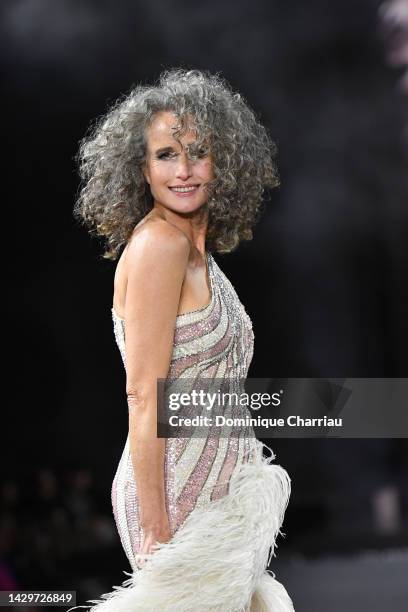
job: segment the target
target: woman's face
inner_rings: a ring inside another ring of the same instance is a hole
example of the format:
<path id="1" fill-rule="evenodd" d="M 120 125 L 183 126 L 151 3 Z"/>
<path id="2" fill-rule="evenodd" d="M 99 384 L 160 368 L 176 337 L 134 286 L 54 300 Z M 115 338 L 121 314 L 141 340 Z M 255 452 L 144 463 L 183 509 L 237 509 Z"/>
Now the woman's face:
<path id="1" fill-rule="evenodd" d="M 176 212 L 183 213 L 194 212 L 206 203 L 208 195 L 204 189 L 204 185 L 213 179 L 213 165 L 210 153 L 190 159 L 188 155 L 188 146 L 196 141 L 196 133 L 192 127 L 176 140 L 173 135 L 174 131 L 178 124 L 177 117 L 172 113 L 165 110 L 156 114 L 146 132 L 147 144 L 146 164 L 144 168 L 144 175 L 150 187 L 154 202 Z"/>

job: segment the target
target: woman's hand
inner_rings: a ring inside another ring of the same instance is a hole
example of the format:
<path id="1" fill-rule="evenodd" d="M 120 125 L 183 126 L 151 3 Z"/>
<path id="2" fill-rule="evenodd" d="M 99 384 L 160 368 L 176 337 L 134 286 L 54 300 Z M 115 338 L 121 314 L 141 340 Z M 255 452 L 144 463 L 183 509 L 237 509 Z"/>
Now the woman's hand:
<path id="1" fill-rule="evenodd" d="M 171 533 L 168 521 L 165 524 L 144 530 L 144 540 L 140 551 L 142 555 L 143 554 L 151 554 L 155 551 L 157 542 L 162 543 L 168 542 L 171 538 Z"/>
<path id="2" fill-rule="evenodd" d="M 143 567 L 146 561 L 146 557 L 151 556 L 157 548 L 157 543 L 166 543 L 172 538 L 167 514 L 162 520 L 154 525 L 148 525 L 143 528 L 144 538 L 138 554 L 136 556 L 136 563 L 139 568 Z"/>

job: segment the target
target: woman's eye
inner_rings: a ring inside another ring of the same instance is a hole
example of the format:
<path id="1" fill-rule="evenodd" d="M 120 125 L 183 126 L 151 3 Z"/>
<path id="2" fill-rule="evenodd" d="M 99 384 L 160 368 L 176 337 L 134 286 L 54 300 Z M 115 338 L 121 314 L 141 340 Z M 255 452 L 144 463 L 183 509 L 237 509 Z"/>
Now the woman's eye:
<path id="1" fill-rule="evenodd" d="M 165 152 L 163 153 L 162 153 L 158 155 L 158 159 L 165 159 L 169 158 L 171 154 L 169 153 L 171 152 Z"/>
<path id="2" fill-rule="evenodd" d="M 196 158 L 203 158 L 207 156 L 209 152 L 207 148 L 203 147 L 198 147 L 200 148 L 194 148 L 190 150 L 190 153 L 191 157 Z"/>
<path id="3" fill-rule="evenodd" d="M 200 148 L 199 150 L 198 148 L 196 155 L 201 158 L 201 157 L 205 157 L 208 153 L 208 151 L 204 148 Z"/>
<path id="4" fill-rule="evenodd" d="M 203 158 L 207 156 L 209 152 L 208 148 L 204 147 L 194 148 L 196 147 L 190 147 L 188 151 L 188 156 L 192 159 Z M 162 160 L 173 158 L 177 154 L 171 151 L 167 151 L 157 155 L 157 159 Z"/>

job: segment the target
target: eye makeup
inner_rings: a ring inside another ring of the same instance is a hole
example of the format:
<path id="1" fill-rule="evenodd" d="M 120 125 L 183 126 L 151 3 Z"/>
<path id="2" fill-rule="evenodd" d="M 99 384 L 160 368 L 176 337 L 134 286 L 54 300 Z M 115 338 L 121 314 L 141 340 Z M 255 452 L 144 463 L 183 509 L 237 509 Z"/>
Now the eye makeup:
<path id="1" fill-rule="evenodd" d="M 197 158 L 203 158 L 209 155 L 209 151 L 205 146 L 198 147 L 193 143 L 191 145 L 187 145 L 185 148 L 189 157 L 192 159 Z M 174 150 L 174 148 L 170 146 L 158 149 L 155 153 L 156 159 L 167 159 L 173 154 L 178 154 L 178 152 Z"/>

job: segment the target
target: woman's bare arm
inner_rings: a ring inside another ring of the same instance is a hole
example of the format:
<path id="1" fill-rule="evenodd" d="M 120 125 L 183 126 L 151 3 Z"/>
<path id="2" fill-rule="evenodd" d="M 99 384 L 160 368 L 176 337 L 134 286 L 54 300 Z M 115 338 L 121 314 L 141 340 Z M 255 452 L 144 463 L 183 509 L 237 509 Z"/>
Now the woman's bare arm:
<path id="1" fill-rule="evenodd" d="M 166 541 L 171 537 L 165 503 L 164 470 L 165 439 L 157 439 L 157 379 L 167 377 L 171 358 L 176 317 L 190 249 L 190 242 L 179 230 L 164 222 L 159 222 L 143 229 L 129 245 L 126 259 L 128 274 L 125 309 L 126 381 L 126 390 L 129 409 L 129 437 L 131 457 L 138 491 L 141 525 L 145 535 L 141 553 L 149 554 L 156 541 Z"/>

